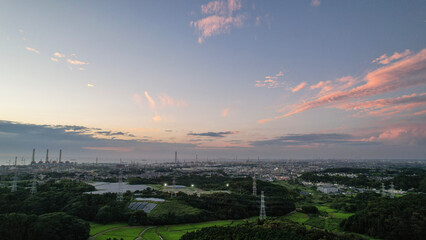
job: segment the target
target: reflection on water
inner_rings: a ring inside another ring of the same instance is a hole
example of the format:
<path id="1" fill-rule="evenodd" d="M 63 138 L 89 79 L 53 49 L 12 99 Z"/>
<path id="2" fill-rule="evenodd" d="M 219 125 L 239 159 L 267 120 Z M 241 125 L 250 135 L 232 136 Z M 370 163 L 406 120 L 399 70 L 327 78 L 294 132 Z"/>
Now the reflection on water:
<path id="1" fill-rule="evenodd" d="M 88 183 L 96 188 L 96 191 L 90 192 L 94 194 L 114 193 L 120 192 L 119 189 L 119 183 L 98 182 L 97 182 L 91 182 L 93 183 Z M 142 185 L 130 185 L 126 183 L 122 183 L 121 187 L 123 192 L 129 191 L 133 192 L 137 190 L 141 191 L 146 189 L 150 186 Z"/>

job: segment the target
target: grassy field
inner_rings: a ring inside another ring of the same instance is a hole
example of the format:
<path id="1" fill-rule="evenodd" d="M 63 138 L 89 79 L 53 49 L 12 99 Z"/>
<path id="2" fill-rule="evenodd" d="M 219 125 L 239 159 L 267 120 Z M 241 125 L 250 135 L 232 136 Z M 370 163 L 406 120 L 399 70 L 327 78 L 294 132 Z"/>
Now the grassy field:
<path id="1" fill-rule="evenodd" d="M 153 211 L 148 214 L 151 217 L 156 218 L 160 218 L 171 213 L 178 217 L 180 216 L 191 215 L 197 215 L 201 213 L 201 210 L 175 201 L 165 201 L 167 202 L 162 202 L 157 205 L 153 210 Z"/>
<path id="2" fill-rule="evenodd" d="M 202 228 L 214 226 L 232 226 L 245 223 L 245 220 L 224 220 L 220 221 L 215 221 L 199 223 L 189 224 L 175 225 L 163 226 L 157 227 L 155 231 L 165 240 L 177 240 L 181 238 L 181 236 L 188 232 L 190 232 L 198 230 Z M 148 240 L 149 238 L 144 235 L 150 233 L 144 233 L 143 238 Z M 248 221 L 253 221 L 253 219 L 258 219 L 256 218 L 250 218 L 252 219 L 248 219 Z"/>
<path id="3" fill-rule="evenodd" d="M 232 226 L 245 223 L 247 220 L 222 220 L 220 221 L 215 221 L 198 223 L 175 225 L 158 226 L 149 229 L 142 234 L 142 239 L 149 240 L 161 240 L 159 234 L 165 240 L 178 240 L 183 235 L 187 232 L 195 231 L 202 228 L 214 226 Z M 97 236 L 95 240 L 105 240 L 109 238 L 114 239 L 114 238 L 128 240 L 132 240 L 136 238 L 147 226 L 135 227 L 130 227 L 125 223 L 117 223 L 104 225 L 95 223 L 90 223 L 91 228 L 90 235 L 91 237 L 101 232 L 106 231 L 104 234 Z M 255 221 L 257 217 L 249 218 L 248 221 Z"/>
<path id="4" fill-rule="evenodd" d="M 284 217 L 283 218 L 283 219 L 287 219 L 295 222 L 300 223 L 300 224 L 305 222 L 308 221 L 309 217 L 307 214 L 303 213 L 295 212 L 297 213 L 290 214 Z"/>
<path id="5" fill-rule="evenodd" d="M 117 223 L 102 225 L 104 224 L 92 223 L 91 221 L 90 226 L 90 236 L 92 236 L 103 231 L 114 228 L 119 227 L 129 226 L 128 225 L 127 223 Z"/>
<path id="6" fill-rule="evenodd" d="M 142 239 L 149 240 L 161 240 L 161 239 L 156 232 L 157 229 L 155 228 L 151 228 L 144 232 L 143 236 L 142 234 Z"/>
<path id="7" fill-rule="evenodd" d="M 335 209 L 330 208 L 324 205 L 321 206 L 317 205 L 317 207 L 320 212 L 319 214 L 307 214 L 299 212 L 296 212 L 283 217 L 281 219 L 286 219 L 312 227 L 324 229 L 335 232 L 341 232 L 339 225 L 342 220 L 348 218 L 355 213 L 349 213 L 341 212 Z"/>
<path id="8" fill-rule="evenodd" d="M 143 231 L 146 227 L 138 227 L 134 228 L 122 228 L 110 231 L 97 237 L 96 236 L 96 240 L 105 240 L 109 238 L 114 239 L 114 238 L 126 240 L 134 240 L 139 234 L 139 233 Z"/>

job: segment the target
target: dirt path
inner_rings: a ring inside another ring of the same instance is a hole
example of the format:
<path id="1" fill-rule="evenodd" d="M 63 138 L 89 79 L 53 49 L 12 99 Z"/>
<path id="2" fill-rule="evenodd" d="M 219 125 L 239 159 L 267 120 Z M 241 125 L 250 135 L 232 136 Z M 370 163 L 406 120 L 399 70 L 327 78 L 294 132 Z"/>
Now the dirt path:
<path id="1" fill-rule="evenodd" d="M 134 239 L 136 240 L 141 240 L 144 233 L 146 231 L 149 229 L 153 228 L 153 226 L 149 227 L 148 227 L 143 230 L 138 236 L 138 237 Z"/>

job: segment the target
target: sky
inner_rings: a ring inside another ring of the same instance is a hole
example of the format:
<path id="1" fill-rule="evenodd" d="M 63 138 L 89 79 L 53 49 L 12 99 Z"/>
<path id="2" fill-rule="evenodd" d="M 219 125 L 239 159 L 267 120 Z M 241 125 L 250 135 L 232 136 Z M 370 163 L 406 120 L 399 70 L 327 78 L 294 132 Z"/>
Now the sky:
<path id="1" fill-rule="evenodd" d="M 132 160 L 172 160 L 177 150 L 181 160 L 216 158 L 243 159 L 314 159 L 337 158 L 362 159 L 426 159 L 426 0 L 320 0 L 258 1 L 254 0 L 182 1 L 10 1 L 0 1 L 0 163 L 16 157 L 30 159 L 34 147 L 37 159 L 44 158 L 46 149 L 50 150 L 53 159 L 62 148 L 64 158 L 80 161 L 92 161 L 97 157 L 103 161 Z"/>

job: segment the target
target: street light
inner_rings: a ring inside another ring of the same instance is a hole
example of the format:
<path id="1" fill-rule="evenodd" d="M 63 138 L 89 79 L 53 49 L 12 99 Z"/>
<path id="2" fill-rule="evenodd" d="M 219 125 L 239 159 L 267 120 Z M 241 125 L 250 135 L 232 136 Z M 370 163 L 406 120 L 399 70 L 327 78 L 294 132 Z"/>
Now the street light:
<path id="1" fill-rule="evenodd" d="M 167 187 L 167 183 L 164 183 L 164 187 Z"/>
<path id="2" fill-rule="evenodd" d="M 191 184 L 191 187 L 194 187 L 194 184 Z"/>
<path id="3" fill-rule="evenodd" d="M 229 187 L 229 183 L 228 184 L 227 182 L 226 187 Z"/>

